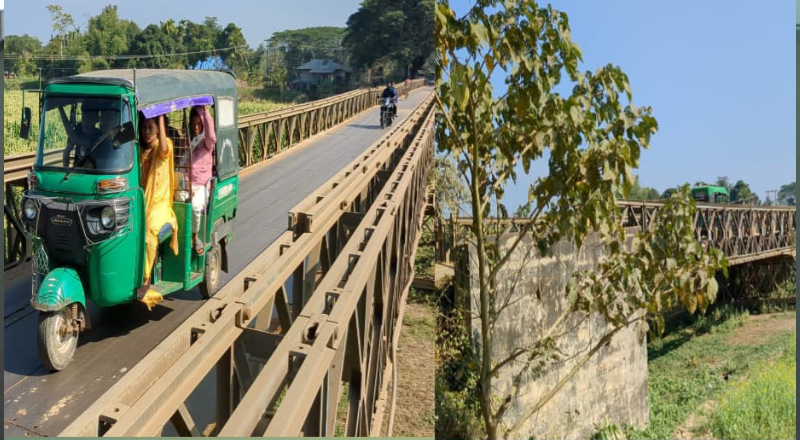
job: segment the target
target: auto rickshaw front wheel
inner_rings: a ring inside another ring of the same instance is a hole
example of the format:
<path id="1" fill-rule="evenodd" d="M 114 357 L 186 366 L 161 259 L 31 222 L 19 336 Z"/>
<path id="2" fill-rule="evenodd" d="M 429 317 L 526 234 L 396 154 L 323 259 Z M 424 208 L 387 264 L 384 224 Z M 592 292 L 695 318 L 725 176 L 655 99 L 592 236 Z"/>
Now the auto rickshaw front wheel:
<path id="1" fill-rule="evenodd" d="M 219 289 L 221 270 L 221 252 L 220 245 L 217 243 L 212 246 L 210 250 L 207 251 L 205 259 L 204 279 L 199 285 L 201 294 L 204 299 L 210 299 Z"/>
<path id="2" fill-rule="evenodd" d="M 78 330 L 73 324 L 71 307 L 65 307 L 58 311 L 44 312 L 39 312 L 38 339 L 38 350 L 40 359 L 44 367 L 56 371 L 63 370 L 71 361 L 77 346 L 78 338 Z"/>

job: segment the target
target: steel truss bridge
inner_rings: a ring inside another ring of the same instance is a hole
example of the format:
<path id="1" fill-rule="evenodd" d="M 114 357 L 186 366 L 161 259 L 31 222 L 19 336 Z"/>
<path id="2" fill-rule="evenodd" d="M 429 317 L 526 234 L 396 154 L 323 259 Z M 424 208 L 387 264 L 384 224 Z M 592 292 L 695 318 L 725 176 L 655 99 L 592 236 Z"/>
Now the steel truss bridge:
<path id="1" fill-rule="evenodd" d="M 35 354 L 35 312 L 28 306 L 30 279 L 6 281 L 5 308 L 4 434 L 10 436 L 157 436 L 162 434 L 240 436 L 380 436 L 407 292 L 413 277 L 413 263 L 428 197 L 428 177 L 433 161 L 433 94 L 419 80 L 406 101 L 400 100 L 397 124 L 382 132 L 378 125 L 376 90 L 362 90 L 279 111 L 240 118 L 239 137 L 244 167 L 254 165 L 242 175 L 242 188 L 231 258 L 232 275 L 223 278 L 224 286 L 213 298 L 203 302 L 196 291 L 169 297 L 151 313 L 136 304 L 108 311 L 94 310 L 101 328 L 82 334 L 73 364 L 54 375 L 42 369 Z M 7 241 L 14 249 L 5 267 L 23 264 L 29 251 L 18 224 L 18 201 L 10 190 L 21 187 L 34 158 L 25 155 L 5 159 Z"/>
<path id="2" fill-rule="evenodd" d="M 782 256 L 796 257 L 796 211 L 794 207 L 770 207 L 711 204 L 697 204 L 693 220 L 696 238 L 705 246 L 709 246 L 719 249 L 727 258 L 730 266 Z M 620 221 L 624 227 L 645 230 L 658 215 L 663 202 L 650 202 L 619 200 L 617 203 L 620 208 Z M 473 219 L 461 217 L 440 223 L 437 233 L 437 258 L 442 261 L 450 261 L 450 250 L 464 237 L 469 237 Z M 515 233 L 529 220 L 524 218 L 490 219 L 488 224 L 496 227 L 498 233 Z"/>

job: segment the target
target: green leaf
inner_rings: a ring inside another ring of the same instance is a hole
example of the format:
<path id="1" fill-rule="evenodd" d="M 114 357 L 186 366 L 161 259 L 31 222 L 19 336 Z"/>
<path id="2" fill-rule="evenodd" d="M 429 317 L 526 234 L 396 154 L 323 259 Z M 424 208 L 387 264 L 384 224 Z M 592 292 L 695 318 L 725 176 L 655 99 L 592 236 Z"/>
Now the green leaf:
<path id="1" fill-rule="evenodd" d="M 718 291 L 718 284 L 715 278 L 709 278 L 706 288 L 706 295 L 710 303 L 715 302 Z"/>

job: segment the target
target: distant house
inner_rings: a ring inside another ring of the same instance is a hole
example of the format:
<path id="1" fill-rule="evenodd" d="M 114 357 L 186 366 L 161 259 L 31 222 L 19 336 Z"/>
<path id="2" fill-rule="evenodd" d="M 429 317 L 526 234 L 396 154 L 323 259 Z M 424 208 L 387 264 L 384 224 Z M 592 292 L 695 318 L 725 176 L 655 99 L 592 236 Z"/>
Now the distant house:
<path id="1" fill-rule="evenodd" d="M 336 83 L 340 84 L 347 83 L 349 80 L 351 69 L 331 59 L 313 59 L 295 68 L 300 82 L 306 85 L 318 85 L 322 83 Z"/>

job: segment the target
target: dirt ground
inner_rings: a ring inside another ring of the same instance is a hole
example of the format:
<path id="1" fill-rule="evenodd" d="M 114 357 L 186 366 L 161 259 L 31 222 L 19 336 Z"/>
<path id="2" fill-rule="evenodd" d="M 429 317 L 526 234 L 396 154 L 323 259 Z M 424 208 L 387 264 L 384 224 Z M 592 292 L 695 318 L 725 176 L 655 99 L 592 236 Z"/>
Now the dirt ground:
<path id="1" fill-rule="evenodd" d="M 415 303 L 407 303 L 405 312 L 398 350 L 398 392 L 393 430 L 393 437 L 434 437 L 435 417 L 434 382 L 435 368 L 434 352 L 436 315 L 433 307 Z M 391 384 L 389 390 L 389 400 L 385 411 L 382 436 L 386 436 L 391 398 Z"/>
<path id="2" fill-rule="evenodd" d="M 792 313 L 774 313 L 776 314 L 749 315 L 746 323 L 737 330 L 726 342 L 733 345 L 755 345 L 763 343 L 780 333 L 796 331 L 796 315 Z M 674 438 L 684 440 L 703 440 L 712 439 L 713 435 L 710 431 L 698 432 L 699 427 L 704 425 L 708 417 L 717 406 L 717 401 L 709 400 L 699 406 L 674 432 Z"/>
<path id="3" fill-rule="evenodd" d="M 730 344 L 753 345 L 761 344 L 779 333 L 796 331 L 796 319 L 794 314 L 788 313 L 777 313 L 773 314 L 751 315 L 745 325 L 738 329 L 736 333 L 726 341 Z"/>

